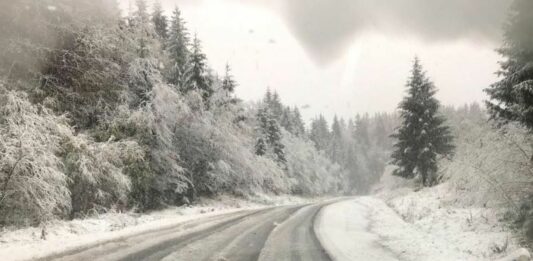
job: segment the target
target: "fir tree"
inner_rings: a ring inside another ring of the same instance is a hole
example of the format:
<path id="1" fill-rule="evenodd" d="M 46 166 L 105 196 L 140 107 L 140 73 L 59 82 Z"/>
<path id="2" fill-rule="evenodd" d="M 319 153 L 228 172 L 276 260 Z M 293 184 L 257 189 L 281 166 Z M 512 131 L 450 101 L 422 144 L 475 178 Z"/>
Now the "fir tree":
<path id="1" fill-rule="evenodd" d="M 294 134 L 299 137 L 303 137 L 304 136 L 306 132 L 304 123 L 299 110 L 297 107 L 294 107 L 292 115 L 293 115 L 293 122 Z"/>
<path id="2" fill-rule="evenodd" d="M 392 163 L 400 167 L 394 171 L 394 175 L 400 176 L 406 178 L 413 178 L 418 175 L 421 177 L 423 186 L 431 186 L 435 184 L 437 171 L 437 155 L 450 155 L 453 151 L 454 147 L 452 143 L 453 138 L 448 127 L 444 125 L 444 118 L 438 115 L 439 103 L 434 96 L 436 92 L 436 89 L 432 82 L 427 78 L 417 58 L 416 57 L 413 67 L 411 76 L 407 84 L 407 95 L 399 106 L 402 123 L 393 137 L 397 139 L 392 156 Z"/>
<path id="3" fill-rule="evenodd" d="M 376 115 L 375 118 L 377 122 L 375 123 L 375 127 L 373 133 L 375 144 L 376 145 L 381 148 L 386 148 L 386 146 L 388 139 L 387 135 L 388 136 L 384 120 L 382 115 Z"/>
<path id="4" fill-rule="evenodd" d="M 164 41 L 167 39 L 168 35 L 168 24 L 167 17 L 163 14 L 163 10 L 161 4 L 159 0 L 154 3 L 154 6 L 152 16 L 152 21 L 154 25 L 155 29 L 156 32 L 160 39 Z"/>
<path id="5" fill-rule="evenodd" d="M 276 91 L 273 92 L 268 88 L 263 99 L 264 104 L 268 107 L 274 118 L 279 122 L 281 122 L 284 108 L 282 103 L 281 102 L 279 95 Z"/>
<path id="6" fill-rule="evenodd" d="M 368 148 L 370 146 L 369 127 L 368 119 L 368 115 L 365 115 L 362 117 L 359 115 L 356 116 L 355 127 L 354 137 L 358 144 L 360 145 L 364 148 Z"/>
<path id="7" fill-rule="evenodd" d="M 153 44 L 154 33 L 152 25 L 149 22 L 149 18 L 148 9 L 145 0 L 136 0 L 136 5 L 137 9 L 130 18 L 130 25 L 134 30 L 134 35 L 138 43 L 137 51 L 140 58 L 148 58 L 152 53 L 150 48 Z"/>
<path id="8" fill-rule="evenodd" d="M 341 124 L 337 116 L 334 116 L 333 122 L 332 125 L 331 139 L 329 145 L 329 154 L 331 159 L 335 162 L 340 162 L 342 156 L 343 144 L 343 132 Z"/>
<path id="9" fill-rule="evenodd" d="M 130 36 L 133 43 L 132 47 L 135 58 L 129 63 L 128 74 L 128 83 L 130 90 L 134 95 L 131 103 L 134 107 L 144 103 L 148 100 L 148 94 L 156 83 L 160 81 L 160 72 L 158 67 L 158 63 L 160 52 L 160 48 L 159 43 L 156 38 L 156 34 L 150 20 L 145 0 L 136 0 L 137 10 L 129 17 L 131 33 Z"/>
<path id="10" fill-rule="evenodd" d="M 237 84 L 233 78 L 233 76 L 231 73 L 231 68 L 229 64 L 226 64 L 225 73 L 224 77 L 222 81 L 222 89 L 228 92 L 229 93 L 233 93 L 237 85 Z"/>
<path id="11" fill-rule="evenodd" d="M 500 63 L 501 68 L 498 74 L 504 78 L 485 90 L 489 96 L 491 100 L 486 102 L 488 109 L 491 114 L 492 118 L 501 119 L 505 122 L 512 121 L 516 121 L 533 131 L 533 20 L 533 1 L 529 0 L 516 0 L 512 6 L 509 20 L 505 27 L 504 44 L 498 51 L 506 60 Z"/>
<path id="12" fill-rule="evenodd" d="M 285 156 L 284 146 L 281 141 L 282 137 L 282 135 L 280 127 L 277 121 L 272 117 L 269 118 L 268 131 L 267 129 L 268 137 L 268 142 L 272 148 L 276 161 L 282 165 L 284 167 L 287 162 Z"/>
<path id="13" fill-rule="evenodd" d="M 272 101 L 272 93 L 270 89 L 271 88 L 267 88 L 267 90 L 263 99 L 263 103 L 267 105 L 267 106 L 271 106 L 270 105 Z"/>
<path id="14" fill-rule="evenodd" d="M 311 126 L 309 137 L 314 143 L 316 148 L 319 150 L 325 151 L 327 150 L 330 138 L 330 134 L 328 124 L 326 120 L 323 115 L 320 115 L 319 117 L 312 121 Z"/>
<path id="15" fill-rule="evenodd" d="M 195 35 L 193 42 L 192 50 L 190 60 L 190 72 L 188 86 L 187 88 L 191 88 L 198 91 L 201 93 L 205 104 L 208 105 L 209 99 L 214 93 L 210 76 L 207 71 L 206 56 L 202 51 L 201 47 L 201 43 L 198 37 Z"/>
<path id="16" fill-rule="evenodd" d="M 275 119 L 279 122 L 281 119 L 283 112 L 283 106 L 279 95 L 275 90 L 273 94 L 272 93 L 272 98 L 269 104 L 270 109 Z"/>
<path id="17" fill-rule="evenodd" d="M 293 117 L 291 109 L 288 107 L 284 107 L 282 111 L 282 114 L 280 119 L 280 123 L 281 127 L 282 127 L 289 132 L 289 133 L 294 134 Z"/>
<path id="18" fill-rule="evenodd" d="M 168 67 L 167 78 L 168 82 L 178 87 L 183 91 L 187 87 L 183 86 L 187 83 L 186 75 L 188 70 L 188 64 L 190 53 L 189 49 L 190 41 L 188 32 L 185 26 L 185 21 L 182 19 L 180 10 L 176 7 L 173 13 L 170 26 L 168 33 L 168 40 L 166 45 L 170 63 Z"/>
<path id="19" fill-rule="evenodd" d="M 265 106 L 264 108 L 260 108 L 257 115 L 259 137 L 257 140 L 255 148 L 257 155 L 265 155 L 269 153 L 280 165 L 285 166 L 287 161 L 285 157 L 284 146 L 282 143 L 282 136 L 281 129 L 278 122 L 274 118 L 269 108 Z"/>
<path id="20" fill-rule="evenodd" d="M 255 154 L 259 156 L 264 156 L 267 152 L 267 146 L 263 137 L 259 137 L 257 140 L 255 147 Z"/>
<path id="21" fill-rule="evenodd" d="M 217 96 L 219 97 L 217 101 L 218 106 L 226 105 L 231 103 L 232 104 L 237 104 L 239 100 L 238 99 L 234 97 L 234 92 L 237 85 L 237 84 L 233 77 L 229 64 L 226 64 L 225 73 L 222 79 L 221 80 L 221 89 L 217 91 L 221 94 Z"/>
<path id="22" fill-rule="evenodd" d="M 267 135 L 266 133 L 269 125 L 268 112 L 266 108 L 259 108 L 256 117 L 258 123 L 257 130 L 258 136 L 255 147 L 255 151 L 256 155 L 262 156 L 266 155 L 266 154 L 268 150 L 266 139 L 267 139 Z"/>

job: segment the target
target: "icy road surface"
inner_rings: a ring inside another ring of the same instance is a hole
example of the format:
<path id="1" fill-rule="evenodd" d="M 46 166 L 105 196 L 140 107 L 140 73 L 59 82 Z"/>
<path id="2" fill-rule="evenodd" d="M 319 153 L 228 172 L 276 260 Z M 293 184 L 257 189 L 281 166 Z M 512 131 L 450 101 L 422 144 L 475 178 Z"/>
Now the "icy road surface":
<path id="1" fill-rule="evenodd" d="M 485 251 L 490 251 L 490 241 L 485 240 L 506 234 L 492 231 L 479 234 L 459 225 L 464 221 L 464 217 L 455 215 L 439 215 L 437 220 L 431 220 L 429 229 L 421 223 L 411 223 L 406 221 L 382 200 L 375 197 L 355 197 L 334 199 L 318 203 L 290 205 L 256 209 L 249 209 L 196 217 L 175 224 L 155 226 L 151 229 L 128 234 L 95 244 L 86 244 L 79 248 L 44 258 L 39 260 L 173 260 L 196 261 L 208 260 L 219 261 L 263 260 L 295 260 L 310 261 L 329 260 L 342 261 L 375 260 L 389 261 L 400 260 L 498 260 L 518 260 L 514 256 L 530 257 L 527 250 L 514 248 L 507 253 L 496 256 L 488 256 Z M 404 203 L 395 209 L 402 210 L 404 206 L 412 210 L 412 203 Z M 442 231 L 439 230 L 439 222 L 444 223 Z M 465 240 L 454 240 L 458 237 Z"/>
<path id="2" fill-rule="evenodd" d="M 315 233 L 315 219 L 322 208 L 335 202 L 330 202 L 303 205 L 274 207 L 260 210 L 248 210 L 185 222 L 172 228 L 143 233 L 113 241 L 91 248 L 83 249 L 46 258 L 41 260 L 190 260 L 226 260 L 230 261 L 251 260 L 332 260 L 327 252 L 322 246 Z"/>

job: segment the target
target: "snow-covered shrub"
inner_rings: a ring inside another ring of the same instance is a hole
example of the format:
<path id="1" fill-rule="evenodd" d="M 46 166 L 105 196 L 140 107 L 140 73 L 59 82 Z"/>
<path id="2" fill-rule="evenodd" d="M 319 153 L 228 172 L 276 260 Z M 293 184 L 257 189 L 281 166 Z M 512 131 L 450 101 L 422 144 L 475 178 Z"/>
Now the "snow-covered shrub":
<path id="1" fill-rule="evenodd" d="M 53 217 L 66 215 L 71 209 L 70 193 L 68 189 L 68 177 L 63 173 L 61 158 L 57 156 L 60 150 L 60 143 L 63 136 L 71 131 L 66 122 L 65 118 L 55 116 L 47 109 L 38 105 L 32 105 L 28 100 L 27 95 L 23 92 L 8 90 L 0 83 L 0 224 L 34 224 Z"/>
<path id="2" fill-rule="evenodd" d="M 457 150 L 452 161 L 444 158 L 439 161 L 442 179 L 451 182 L 457 199 L 461 204 L 468 205 L 502 206 L 516 209 L 520 202 L 531 190 L 528 186 L 533 178 L 530 162 L 530 158 L 533 153 L 532 148 L 527 144 L 532 144 L 530 135 L 522 128 L 511 124 L 499 129 L 487 120 L 486 116 L 477 109 L 473 110 L 461 109 L 453 111 L 448 110 L 446 114 L 450 122 L 453 134 L 456 138 Z"/>
<path id="3" fill-rule="evenodd" d="M 291 183 L 291 192 L 304 195 L 322 195 L 328 193 L 343 191 L 347 175 L 339 165 L 331 162 L 322 152 L 317 151 L 314 145 L 311 141 L 306 140 L 294 136 L 287 132 L 283 132 L 283 142 L 285 146 L 288 166 L 288 173 Z"/>
<path id="4" fill-rule="evenodd" d="M 65 173 L 69 178 L 69 188 L 71 192 L 72 210 L 72 215 L 88 213 L 92 211 L 100 213 L 105 212 L 112 208 L 122 210 L 127 206 L 127 202 L 130 191 L 130 181 L 129 177 L 125 175 L 123 170 L 126 165 L 143 159 L 144 153 L 136 142 L 132 141 L 106 142 L 94 142 L 84 135 L 74 136 L 70 135 L 62 140 L 62 155 L 65 168 Z"/>
<path id="5" fill-rule="evenodd" d="M 231 193 L 239 195 L 248 195 L 258 191 L 279 193 L 287 191 L 287 183 L 284 172 L 276 163 L 269 159 L 256 156 L 253 152 L 253 128 L 248 124 L 235 123 L 237 111 L 243 109 L 238 105 L 229 105 L 223 109 L 219 108 L 212 111 L 193 113 L 180 124 L 176 131 L 175 138 L 178 146 L 181 161 L 184 165 L 196 193 L 206 195 L 213 195 L 223 193 Z M 194 104 L 195 99 L 192 95 L 193 101 L 188 102 Z"/>
<path id="6" fill-rule="evenodd" d="M 130 100 L 129 103 L 136 107 L 145 103 L 149 101 L 150 97 L 149 98 L 150 92 L 154 85 L 160 81 L 161 77 L 155 59 L 141 58 L 135 58 L 130 64 L 128 68 L 128 83 L 131 94 L 129 96 Z"/>
<path id="7" fill-rule="evenodd" d="M 231 175 L 232 183 L 225 184 L 224 188 L 232 192 L 237 192 L 241 191 L 249 194 L 258 191 L 278 193 L 288 193 L 288 181 L 284 172 L 280 166 L 272 159 L 255 155 L 253 148 L 254 141 L 251 126 L 239 126 L 234 123 L 235 112 L 215 115 L 216 121 L 212 122 L 217 132 L 216 141 L 220 146 L 220 157 L 232 167 Z"/>
<path id="8" fill-rule="evenodd" d="M 83 129 L 92 128 L 99 124 L 100 118 L 112 112 L 125 98 L 128 88 L 124 75 L 125 65 L 129 62 L 126 58 L 122 38 L 116 36 L 121 31 L 115 21 L 108 23 L 102 21 L 85 25 L 70 23 L 52 29 L 59 31 L 57 46 L 49 49 L 41 65 L 41 69 L 37 78 L 42 83 L 36 88 L 31 89 L 32 101 L 41 102 L 45 99 L 52 97 L 56 102 L 51 108 L 60 113 L 68 113 L 72 122 L 76 129 Z"/>
<path id="9" fill-rule="evenodd" d="M 137 204 L 142 208 L 152 208 L 160 206 L 162 203 L 167 204 L 174 203 L 176 195 L 185 192 L 189 182 L 179 162 L 178 150 L 175 140 L 175 131 L 188 115 L 190 110 L 173 88 L 164 84 L 156 84 L 148 95 L 149 100 L 144 105 L 137 109 L 130 109 L 127 105 L 120 106 L 115 115 L 107 120 L 100 128 L 97 135 L 100 140 L 117 139 L 117 140 L 132 139 L 138 142 L 144 153 L 143 159 L 135 158 L 125 166 L 125 171 L 131 179 L 133 204 Z"/>

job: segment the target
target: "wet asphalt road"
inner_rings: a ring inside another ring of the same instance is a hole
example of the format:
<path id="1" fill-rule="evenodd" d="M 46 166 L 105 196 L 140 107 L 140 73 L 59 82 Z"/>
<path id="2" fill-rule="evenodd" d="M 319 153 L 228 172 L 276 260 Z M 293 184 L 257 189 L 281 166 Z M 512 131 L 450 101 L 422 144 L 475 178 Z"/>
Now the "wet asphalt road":
<path id="1" fill-rule="evenodd" d="M 329 203 L 314 204 L 293 206 L 284 206 L 258 210 L 249 210 L 209 217 L 182 223 L 176 226 L 143 233 L 83 249 L 57 255 L 41 260 L 88 260 L 92 261 L 101 260 L 162 260 L 169 261 L 173 260 L 194 261 L 211 260 L 215 261 L 288 260 L 299 260 L 312 261 L 331 260 L 320 244 L 314 232 L 314 221 L 321 208 Z"/>

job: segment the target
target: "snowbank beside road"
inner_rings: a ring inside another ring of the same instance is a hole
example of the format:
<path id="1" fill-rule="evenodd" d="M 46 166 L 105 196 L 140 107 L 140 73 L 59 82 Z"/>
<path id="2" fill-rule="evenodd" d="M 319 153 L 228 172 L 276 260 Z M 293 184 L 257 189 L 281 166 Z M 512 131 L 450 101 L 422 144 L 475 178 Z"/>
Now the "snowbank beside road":
<path id="1" fill-rule="evenodd" d="M 501 225 L 494 217 L 478 210 L 464 210 L 444 208 L 426 195 L 413 192 L 411 201 L 404 197 L 400 197 L 393 201 L 393 208 L 389 207 L 383 200 L 375 197 L 362 197 L 334 204 L 324 208 L 317 220 L 316 227 L 317 236 L 331 256 L 336 260 L 433 260 L 437 261 L 464 260 L 493 260 L 516 255 L 526 250 L 520 249 L 509 233 L 502 230 Z M 426 206 L 413 207 L 414 202 L 427 202 Z M 488 221 L 481 221 L 485 216 Z M 411 215 L 414 219 L 404 216 Z"/>
<path id="2" fill-rule="evenodd" d="M 379 260 L 383 261 L 396 260 L 392 252 L 379 245 L 380 238 L 369 230 L 370 225 L 369 215 L 370 213 L 368 207 L 359 203 L 359 200 L 351 200 L 343 201 L 324 207 L 318 215 L 315 225 L 315 231 L 319 240 L 328 253 L 333 259 L 338 261 L 365 260 Z"/>
<path id="3" fill-rule="evenodd" d="M 460 260 L 492 260 L 500 258 L 518 249 L 519 245 L 518 241 L 507 224 L 503 222 L 506 209 L 476 207 L 472 206 L 462 206 L 448 200 L 450 191 L 448 182 L 432 188 L 425 188 L 417 192 L 411 191 L 388 198 L 387 204 L 401 220 L 420 231 L 428 235 L 427 244 L 434 245 L 433 249 L 437 251 L 441 249 L 447 253 L 453 252 L 460 254 L 457 258 L 464 256 Z M 401 233 L 397 233 L 397 237 L 389 238 L 387 245 L 395 246 L 402 250 L 404 242 Z M 393 234 L 393 232 L 387 232 L 385 228 L 379 228 L 377 232 Z M 443 249 L 445 245 L 451 246 L 449 250 Z M 376 218 L 383 216 L 376 212 Z"/>

